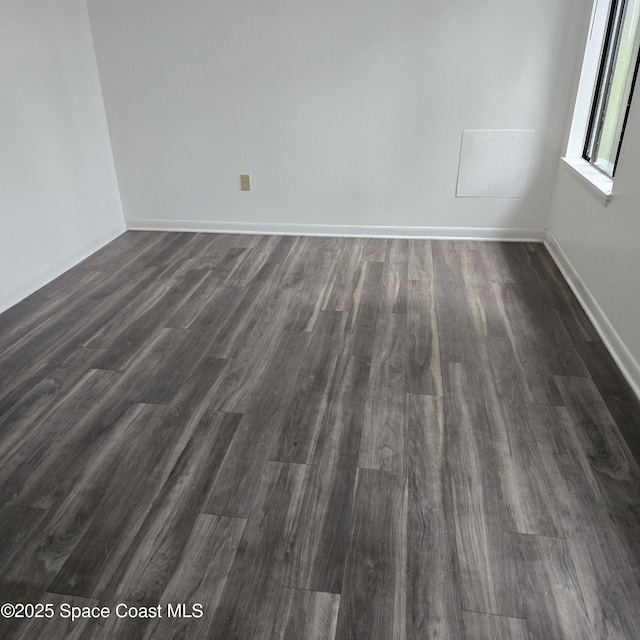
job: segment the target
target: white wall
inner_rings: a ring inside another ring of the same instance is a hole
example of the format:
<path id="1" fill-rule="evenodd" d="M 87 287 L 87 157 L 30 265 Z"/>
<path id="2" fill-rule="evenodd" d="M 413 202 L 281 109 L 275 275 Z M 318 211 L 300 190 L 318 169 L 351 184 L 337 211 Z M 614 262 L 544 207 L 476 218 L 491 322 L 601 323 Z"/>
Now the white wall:
<path id="1" fill-rule="evenodd" d="M 125 230 L 85 1 L 83 0 L 3 0 L 0 6 L 0 77 L 2 84 L 0 107 L 0 311 L 21 299 Z"/>
<path id="2" fill-rule="evenodd" d="M 229 228 L 267 230 L 312 230 L 313 224 L 407 227 L 463 227 L 501 229 L 543 230 L 546 221 L 585 5 L 585 0 L 449 0 L 396 0 L 392 2 L 365 0 L 222 0 L 87 0 L 125 215 L 129 225 L 156 228 Z M 535 131 L 531 182 L 523 199 L 464 199 L 455 197 L 462 129 L 530 129 Z M 239 192 L 239 173 L 252 173 L 252 193 Z"/>
<path id="3" fill-rule="evenodd" d="M 640 86 L 637 87 L 629 118 L 614 184 L 614 199 L 605 208 L 563 169 L 559 167 L 549 223 L 549 230 L 564 255 L 565 269 L 579 292 L 602 332 L 613 354 L 640 396 L 640 270 L 640 136 Z"/>

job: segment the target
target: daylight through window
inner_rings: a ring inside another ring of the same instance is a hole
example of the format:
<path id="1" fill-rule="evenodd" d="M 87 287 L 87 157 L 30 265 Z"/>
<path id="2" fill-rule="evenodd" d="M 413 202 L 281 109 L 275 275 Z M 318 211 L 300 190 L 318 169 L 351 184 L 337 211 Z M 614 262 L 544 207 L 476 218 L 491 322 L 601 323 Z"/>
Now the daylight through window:
<path id="1" fill-rule="evenodd" d="M 633 91 L 638 71 L 640 36 L 640 0 L 613 0 L 609 13 L 602 54 L 587 131 L 583 158 L 611 178 L 614 177 L 623 137 Z"/>

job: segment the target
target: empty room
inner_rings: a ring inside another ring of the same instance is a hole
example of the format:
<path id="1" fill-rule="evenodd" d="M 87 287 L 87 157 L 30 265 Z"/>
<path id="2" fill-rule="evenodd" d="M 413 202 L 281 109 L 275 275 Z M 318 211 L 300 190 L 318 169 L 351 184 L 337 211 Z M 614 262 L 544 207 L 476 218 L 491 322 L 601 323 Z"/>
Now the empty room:
<path id="1" fill-rule="evenodd" d="M 640 92 L 636 87 L 640 42 L 640 0 L 380 0 L 278 0 L 0 0 L 0 638 L 59 640 L 637 640 L 640 636 Z"/>

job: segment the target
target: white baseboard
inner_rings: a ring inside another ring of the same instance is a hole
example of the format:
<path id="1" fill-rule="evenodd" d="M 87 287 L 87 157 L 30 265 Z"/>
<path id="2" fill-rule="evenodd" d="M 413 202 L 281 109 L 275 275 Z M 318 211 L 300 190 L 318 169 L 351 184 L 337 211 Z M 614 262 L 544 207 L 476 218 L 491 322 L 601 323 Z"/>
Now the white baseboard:
<path id="1" fill-rule="evenodd" d="M 11 288 L 0 297 L 0 313 L 16 304 L 92 254 L 126 231 L 124 224 L 119 224 L 108 231 L 98 235 L 46 267 L 32 274 Z"/>
<path id="2" fill-rule="evenodd" d="M 239 234 L 282 235 L 318 236 L 329 237 L 368 237 L 485 240 L 543 242 L 545 235 L 545 230 L 525 229 L 446 227 L 398 226 L 339 225 L 284 223 L 269 223 L 222 221 L 144 219 L 127 219 L 128 230 L 205 232 Z"/>
<path id="3" fill-rule="evenodd" d="M 624 343 L 606 315 L 579 275 L 562 249 L 551 233 L 547 232 L 544 243 L 582 306 L 594 325 L 598 333 L 627 381 L 636 395 L 640 400 L 640 365 Z"/>

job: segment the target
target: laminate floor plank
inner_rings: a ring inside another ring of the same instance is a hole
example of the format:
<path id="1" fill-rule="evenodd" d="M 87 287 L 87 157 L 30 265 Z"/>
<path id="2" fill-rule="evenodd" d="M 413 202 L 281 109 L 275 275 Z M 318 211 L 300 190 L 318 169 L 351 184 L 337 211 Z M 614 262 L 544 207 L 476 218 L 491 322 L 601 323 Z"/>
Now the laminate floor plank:
<path id="1" fill-rule="evenodd" d="M 503 336 L 505 332 L 504 325 L 504 320 L 499 311 L 491 285 L 483 283 L 472 283 L 466 285 L 465 289 L 469 312 L 469 319 L 470 329 L 473 335 L 499 337 Z"/>
<path id="2" fill-rule="evenodd" d="M 137 428 L 144 407 L 134 405 L 114 427 L 109 441 L 94 454 L 82 477 L 77 480 L 72 489 L 57 509 L 49 511 L 41 523 L 26 540 L 12 562 L 0 576 L 0 591 L 3 601 L 14 602 L 32 602 L 45 592 L 87 530 L 99 509 L 99 505 L 109 493 L 111 482 L 119 482 L 113 475 L 118 464 L 126 465 L 132 454 L 141 455 L 133 446 L 145 434 Z"/>
<path id="3" fill-rule="evenodd" d="M 349 542 L 351 517 L 354 503 L 354 492 L 370 367 L 369 361 L 345 354 L 338 361 L 311 466 L 305 486 L 300 515 L 290 553 L 285 585 L 302 589 L 334 593 L 340 593 L 342 589 L 345 561 Z"/>
<path id="4" fill-rule="evenodd" d="M 465 636 L 466 640 L 532 640 L 536 637 L 542 638 L 546 636 L 530 636 L 527 621 L 523 619 L 480 613 L 464 611 L 464 622 Z"/>
<path id="5" fill-rule="evenodd" d="M 383 238 L 368 238 L 361 241 L 363 245 L 363 260 L 366 262 L 384 262 L 387 254 L 387 240 Z"/>
<path id="6" fill-rule="evenodd" d="M 281 428 L 271 454 L 271 459 L 277 461 L 310 464 L 314 452 L 319 430 L 328 401 L 328 394 L 337 360 L 340 353 L 345 325 L 345 318 L 343 312 L 322 312 L 321 317 L 312 333 L 306 352 L 301 364 L 297 381 L 295 381 L 291 402 L 283 420 Z"/>
<path id="7" fill-rule="evenodd" d="M 588 616 L 581 589 L 566 541 L 560 538 L 514 534 L 513 538 L 515 547 L 526 618 L 532 638 L 552 638 L 560 640 L 596 640 L 596 636 Z"/>
<path id="8" fill-rule="evenodd" d="M 169 316 L 163 324 L 164 327 L 175 328 L 189 329 L 196 318 L 215 298 L 221 297 L 221 293 L 228 293 L 229 289 L 222 287 L 218 277 L 213 274 L 211 269 L 206 268 L 205 271 L 209 272 L 189 297 L 181 304 L 179 308 L 173 310 Z"/>
<path id="9" fill-rule="evenodd" d="M 223 323 L 218 320 L 213 326 L 217 327 L 215 338 L 209 351 L 210 355 L 214 355 L 231 359 L 237 356 L 244 346 L 244 337 L 252 332 L 255 326 L 259 324 L 263 314 L 273 315 L 278 309 L 277 299 L 281 298 L 285 299 L 285 294 L 279 289 L 283 273 L 282 265 L 274 262 L 267 262 L 260 270 L 253 283 L 248 287 L 230 313 L 225 314 Z"/>
<path id="10" fill-rule="evenodd" d="M 334 640 L 340 599 L 340 595 L 334 594 L 284 588 L 282 593 L 275 625 L 272 636 L 273 640 L 298 640 L 302 638 L 306 640 Z"/>
<path id="11" fill-rule="evenodd" d="M 403 238 L 393 238 L 387 240 L 386 249 L 385 262 L 393 264 L 409 264 L 410 244 L 409 239 Z"/>
<path id="12" fill-rule="evenodd" d="M 616 365 L 611 355 L 601 342 L 585 342 L 575 345 L 593 381 L 637 463 L 640 465 L 640 400 L 636 397 Z"/>
<path id="13" fill-rule="evenodd" d="M 172 240 L 172 234 L 159 232 L 134 231 L 124 233 L 90 256 L 81 263 L 82 268 L 98 271 L 115 272 L 129 270 L 135 262 L 147 262 L 168 246 Z"/>
<path id="14" fill-rule="evenodd" d="M 175 282 L 169 279 L 158 279 L 138 295 L 108 322 L 99 327 L 96 333 L 88 338 L 83 346 L 94 348 L 108 348 L 121 339 L 131 343 L 134 332 L 131 328 L 132 324 L 139 326 L 138 333 L 144 335 L 160 324 L 162 316 L 158 317 L 158 303 L 171 289 L 175 289 Z M 149 317 L 153 319 L 153 324 L 149 325 Z M 147 324 L 139 319 L 144 316 Z M 174 306 L 170 304 L 165 308 L 170 309 Z"/>
<path id="15" fill-rule="evenodd" d="M 91 608 L 100 607 L 101 603 L 97 600 L 51 593 L 46 593 L 39 602 L 46 607 L 50 607 L 49 611 L 53 612 L 53 618 L 32 618 L 25 621 L 16 632 L 16 640 L 40 640 L 44 638 L 51 640 L 80 640 L 87 637 L 86 629 L 88 621 L 82 619 L 72 620 L 68 613 L 73 608 Z"/>
<path id="16" fill-rule="evenodd" d="M 252 352 L 255 363 L 265 362 L 272 350 L 275 343 L 283 332 L 283 328 L 295 303 L 295 292 L 276 288 L 266 304 L 262 308 L 259 314 L 251 325 L 247 325 L 243 334 L 233 343 L 225 345 L 215 341 L 210 352 L 223 355 L 227 359 L 238 360 L 243 353 Z"/>
<path id="17" fill-rule="evenodd" d="M 308 469 L 307 465 L 296 465 L 270 462 L 266 465 L 264 475 L 256 497 L 256 506 L 248 520 L 207 637 L 213 640 L 226 640 L 230 638 L 254 638 L 258 640 L 269 640 L 275 623 L 286 569 L 286 552 L 298 512 L 302 490 Z"/>
<path id="18" fill-rule="evenodd" d="M 545 284 L 545 289 L 553 301 L 564 324 L 576 343 L 585 342 L 601 342 L 601 338 L 581 306 L 544 245 L 536 245 L 540 248 L 534 253 L 530 253 L 529 257 L 533 267 L 541 281 Z"/>
<path id="19" fill-rule="evenodd" d="M 346 562 L 344 583 L 340 601 L 340 607 L 335 638 L 341 640 L 349 638 L 367 638 L 371 640 L 399 640 L 405 637 L 406 597 L 405 584 L 406 542 L 406 499 L 405 486 L 401 476 L 394 473 L 369 469 L 359 469 L 356 485 L 351 538 Z"/>
<path id="20" fill-rule="evenodd" d="M 179 437 L 175 437 L 176 424 L 174 411 L 167 407 L 143 405 L 143 409 L 135 421 L 138 432 L 127 444 L 129 454 L 120 459 L 113 471 L 113 479 L 99 504 L 95 505 L 95 517 L 50 586 L 50 590 L 58 593 L 101 598 L 105 595 L 111 581 L 162 488 L 188 441 L 190 434 L 188 429 L 178 430 Z"/>
<path id="21" fill-rule="evenodd" d="M 38 526 L 47 514 L 46 510 L 10 506 L 3 504 L 0 508 L 0 571 L 1 573 L 25 541 Z"/>
<path id="22" fill-rule="evenodd" d="M 344 249 L 340 252 L 330 290 L 322 310 L 350 311 L 352 307 L 355 294 L 358 284 L 361 279 L 364 267 L 363 252 L 364 254 L 364 247 L 362 243 L 355 243 L 347 249 Z"/>
<path id="23" fill-rule="evenodd" d="M 408 499 L 407 522 L 407 603 L 406 626 L 407 638 L 464 638 L 461 599 L 458 578 L 454 526 L 452 519 L 452 500 L 446 451 L 447 439 L 443 399 L 426 396 L 408 395 L 407 470 Z"/>
<path id="24" fill-rule="evenodd" d="M 446 397 L 474 397 L 478 398 L 482 397 L 481 372 L 477 365 L 464 362 L 446 362 L 443 367 L 443 395 Z"/>
<path id="25" fill-rule="evenodd" d="M 444 267 L 451 265 L 435 263 L 434 266 L 436 277 L 434 285 L 436 314 L 438 326 L 440 353 L 441 362 L 474 362 L 473 347 L 471 337 L 472 333 L 469 318 L 469 309 L 463 293 L 464 289 L 459 276 L 459 269 L 454 268 L 455 274 L 451 282 L 438 277 Z"/>
<path id="26" fill-rule="evenodd" d="M 527 403 L 546 404 L 558 406 L 563 406 L 563 401 L 555 381 L 553 374 L 544 359 L 540 357 L 536 357 L 528 361 L 522 360 L 518 348 L 519 341 L 524 335 L 522 328 L 507 309 L 507 304 L 503 296 L 501 285 L 493 285 L 494 293 L 499 311 L 504 319 L 505 332 L 509 342 L 510 349 L 514 356 L 514 361 L 520 382 L 522 393 Z"/>
<path id="27" fill-rule="evenodd" d="M 189 611 L 193 611 L 194 605 L 203 605 L 202 618 L 167 618 L 151 621 L 144 636 L 144 640 L 175 640 L 179 638 L 206 638 L 235 557 L 247 520 L 200 514 L 197 519 L 179 564 L 159 601 L 164 610 L 168 604 L 184 603 Z"/>
<path id="28" fill-rule="evenodd" d="M 176 258 L 180 257 L 181 252 L 187 244 L 194 240 L 194 234 L 187 232 L 175 232 L 173 233 L 165 233 L 164 244 L 161 249 L 150 254 L 148 258 L 144 261 L 147 266 L 154 266 L 166 269 Z"/>
<path id="29" fill-rule="evenodd" d="M 240 352 L 236 358 L 229 362 L 222 377 L 217 386 L 213 408 L 220 411 L 244 413 L 249 405 L 254 394 L 277 345 L 281 334 L 267 335 L 258 348 L 247 348 Z"/>
<path id="30" fill-rule="evenodd" d="M 448 264 L 457 262 L 458 258 L 456 250 L 457 243 L 451 241 L 439 240 L 431 240 L 432 250 L 432 260 L 434 264 Z"/>
<path id="31" fill-rule="evenodd" d="M 407 319 L 405 315 L 389 314 L 380 314 L 377 318 L 370 378 L 365 414 L 359 464 L 361 468 L 377 469 L 402 473 L 405 467 L 405 435 L 406 423 L 405 419 L 407 352 Z"/>
<path id="32" fill-rule="evenodd" d="M 425 283 L 433 279 L 433 258 L 432 245 L 430 240 L 414 240 L 409 243 L 408 256 L 408 280 Z"/>
<path id="33" fill-rule="evenodd" d="M 107 321 L 148 285 L 154 274 L 154 270 L 146 270 L 140 279 L 122 285 L 117 275 L 112 275 L 101 281 L 100 286 L 92 289 L 90 294 L 81 295 L 66 307 L 50 318 L 48 322 L 41 324 L 23 338 L 18 340 L 3 354 L 0 364 L 0 380 L 10 377 L 13 370 L 25 361 L 38 361 L 60 364 L 95 332 L 95 328 Z"/>
<path id="34" fill-rule="evenodd" d="M 543 244 L 535 243 L 147 232 L 128 232 L 0 316 L 0 603 L 93 604 L 161 607 L 163 618 L 0 620 L 0 637 L 92 640 L 177 638 L 365 640 L 478 639 L 636 640 L 640 617 L 640 405 Z M 176 604 L 193 613 L 201 617 L 176 617 Z"/>
<path id="35" fill-rule="evenodd" d="M 495 453 L 496 471 L 500 479 L 503 498 L 508 509 L 513 526 L 512 531 L 524 534 L 558 537 L 563 535 L 561 519 L 553 500 L 553 487 L 549 484 L 543 461 L 543 455 L 538 446 L 533 428 L 530 422 L 528 409 L 523 403 L 507 398 L 501 398 L 494 394 L 485 393 L 484 398 L 487 411 L 489 430 L 489 437 Z"/>
<path id="36" fill-rule="evenodd" d="M 628 548 L 636 566 L 640 566 L 640 468 L 621 435 L 604 402 L 601 398 L 594 383 L 589 378 L 558 377 L 558 383 L 574 427 L 574 431 L 588 460 L 606 506 Z"/>
<path id="37" fill-rule="evenodd" d="M 366 262 L 363 271 L 361 281 L 356 289 L 354 304 L 355 306 L 350 327 L 354 335 L 352 350 L 353 355 L 362 356 L 372 356 L 374 337 L 376 326 L 378 302 L 377 300 L 379 287 L 383 276 L 384 265 L 379 262 Z"/>
<path id="38" fill-rule="evenodd" d="M 440 360 L 439 333 L 435 305 L 435 299 L 432 281 L 419 281 L 409 280 L 408 286 L 407 326 L 408 344 L 407 392 L 435 396 L 443 396 L 442 366 Z"/>
<path id="39" fill-rule="evenodd" d="M 229 246 L 225 244 L 225 251 L 220 255 L 216 253 L 215 256 L 216 264 L 213 270 L 214 274 L 222 283 L 236 270 L 246 257 L 248 250 L 249 249 L 237 246 Z"/>
<path id="40" fill-rule="evenodd" d="M 640 624 L 637 603 L 640 599 L 640 590 L 631 553 L 633 548 L 625 544 L 607 509 L 601 487 L 568 409 L 537 406 L 531 409 L 545 454 L 544 462 L 562 518 L 566 541 L 575 570 L 585 605 L 596 639 L 630 638 Z"/>
<path id="41" fill-rule="evenodd" d="M 407 263 L 393 262 L 385 262 L 383 270 L 383 279 L 381 285 L 381 291 L 378 298 L 378 313 L 384 313 L 407 314 L 407 295 L 408 267 Z"/>
<path id="42" fill-rule="evenodd" d="M 531 362 L 553 375 L 577 377 L 589 377 L 589 374 L 577 350 L 573 347 L 559 346 L 522 336 L 517 336 L 515 341 L 516 349 L 519 359 L 523 362 Z"/>
<path id="43" fill-rule="evenodd" d="M 40 382 L 56 369 L 55 365 L 52 365 L 45 362 L 26 360 L 13 369 L 11 379 L 6 381 L 0 389 L 0 413 L 2 426 L 7 423 L 6 417 L 9 411 L 35 387 Z"/>
<path id="44" fill-rule="evenodd" d="M 184 380 L 188 379 L 201 360 L 205 357 L 213 337 L 205 332 L 177 329 L 162 329 L 149 344 L 141 364 L 137 368 L 137 375 L 131 376 L 128 397 L 131 402 L 153 404 L 172 404 L 182 388 Z"/>
<path id="45" fill-rule="evenodd" d="M 300 366 L 309 341 L 309 335 L 300 333 L 283 333 L 254 395 L 230 445 L 219 472 L 202 509 L 204 513 L 234 517 L 249 517 L 270 451 L 277 438 L 288 407 Z"/>
<path id="46" fill-rule="evenodd" d="M 479 250 L 487 267 L 491 282 L 500 283 L 523 283 L 530 284 L 539 282 L 537 274 L 531 267 L 530 257 L 522 243 L 506 242 L 487 242 L 479 244 Z"/>
<path id="47" fill-rule="evenodd" d="M 482 398 L 458 396 L 454 398 L 445 398 L 445 422 L 448 436 L 446 450 L 449 466 L 461 594 L 463 609 L 512 617 L 522 617 L 522 604 L 516 571 L 516 565 L 510 532 L 514 524 L 503 496 L 499 475 L 495 471 L 497 460 L 492 446 L 486 435 L 489 429 L 487 416 Z"/>
<path id="48" fill-rule="evenodd" d="M 242 260 L 235 264 L 233 269 L 224 281 L 225 286 L 247 287 L 258 275 L 264 264 L 270 261 L 276 262 L 270 258 L 273 251 L 278 243 L 278 236 L 262 236 L 243 256 Z"/>
<path id="49" fill-rule="evenodd" d="M 525 375 L 508 338 L 477 336 L 473 339 L 476 357 L 476 366 L 481 371 L 480 382 L 484 393 L 489 393 L 519 401 L 524 402 L 528 397 Z"/>
<path id="50" fill-rule="evenodd" d="M 38 474 L 41 465 L 49 465 L 60 456 L 64 456 L 70 439 L 86 434 L 90 438 L 95 438 L 94 434 L 88 433 L 92 426 L 92 420 L 97 403 L 118 378 L 118 374 L 114 372 L 91 370 L 81 378 L 52 412 L 41 421 L 35 420 L 5 439 L 0 460 L 0 501 L 7 503 L 18 498 L 33 476 Z M 50 504 L 39 504 L 23 503 L 18 505 L 49 508 Z M 56 468 L 54 463 L 49 469 Z"/>
<path id="51" fill-rule="evenodd" d="M 289 317 L 284 326 L 285 330 L 292 331 L 311 331 L 330 293 L 333 273 L 336 265 L 335 252 L 321 251 L 314 257 L 313 253 L 305 256 L 304 279 L 304 287 L 298 288 L 290 309 Z"/>
<path id="52" fill-rule="evenodd" d="M 118 370 L 125 370 L 134 357 L 147 342 L 148 338 L 166 323 L 171 314 L 195 293 L 198 287 L 207 275 L 197 271 L 189 274 L 166 288 L 144 313 L 135 318 L 130 324 L 121 323 L 121 330 L 111 337 L 93 341 L 87 344 L 108 348 L 108 353 L 99 364 L 100 368 Z"/>
<path id="53" fill-rule="evenodd" d="M 202 417 L 161 490 L 116 572 L 101 596 L 101 602 L 113 608 L 119 603 L 133 603 L 137 606 L 153 607 L 161 604 L 161 598 L 178 567 L 191 533 L 196 526 L 200 509 L 235 431 L 241 416 L 236 414 L 216 414 L 207 411 Z M 139 618 L 121 620 L 113 616 L 104 626 L 104 634 L 110 638 L 141 638 L 149 619 Z"/>
<path id="54" fill-rule="evenodd" d="M 60 366 L 38 363 L 28 369 L 29 374 L 22 379 L 22 383 L 12 388 L 0 402 L 0 435 L 3 439 L 4 448 L 8 448 L 14 437 L 19 436 L 22 428 L 31 428 L 52 411 L 65 396 L 94 365 L 104 352 L 100 350 L 79 348 Z"/>
<path id="55" fill-rule="evenodd" d="M 201 303 L 193 315 L 189 314 L 187 321 L 176 322 L 172 319 L 168 321 L 167 326 L 181 325 L 174 328 L 197 329 L 203 331 L 214 331 L 218 333 L 225 326 L 229 319 L 238 309 L 244 303 L 246 309 L 253 291 L 247 288 L 221 286 L 210 293 L 210 295 L 201 299 Z M 195 303 L 198 298 L 195 294 L 192 299 Z M 186 313 L 188 307 L 184 306 L 182 312 Z M 244 311 L 238 311 L 239 316 Z"/>
<path id="56" fill-rule="evenodd" d="M 92 289 L 108 278 L 109 274 L 103 272 L 75 269 L 71 272 L 67 272 L 30 296 L 9 309 L 0 315 L 0 355 L 4 356 L 7 351 L 12 349 L 24 339 L 37 335 L 43 328 L 44 324 L 64 313 L 68 307 L 78 303 L 77 299 L 69 293 L 75 291 L 85 292 Z"/>
<path id="57" fill-rule="evenodd" d="M 573 347 L 573 342 L 553 303 L 540 283 L 529 283 L 526 287 L 513 283 L 494 284 L 493 289 L 498 304 L 504 311 L 506 318 L 516 335 L 559 346 Z"/>
<path id="58" fill-rule="evenodd" d="M 279 263 L 284 263 L 290 254 L 295 251 L 296 245 L 301 242 L 305 242 L 304 238 L 292 236 L 280 236 L 270 255 L 270 262 Z"/>

